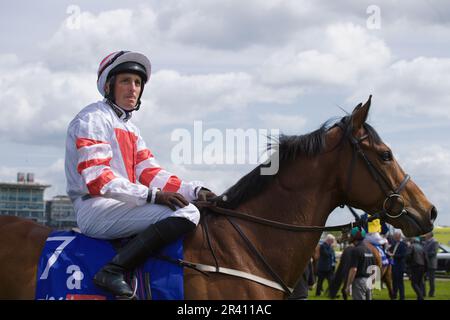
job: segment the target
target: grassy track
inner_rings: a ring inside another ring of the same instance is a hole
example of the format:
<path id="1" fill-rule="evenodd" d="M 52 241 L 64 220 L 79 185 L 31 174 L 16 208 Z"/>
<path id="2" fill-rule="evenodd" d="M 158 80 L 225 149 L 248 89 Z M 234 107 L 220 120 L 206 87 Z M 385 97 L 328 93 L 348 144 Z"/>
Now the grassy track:
<path id="1" fill-rule="evenodd" d="M 444 228 L 436 228 L 433 230 L 434 236 L 436 239 L 438 241 L 443 244 L 448 245 L 446 246 L 450 245 L 450 227 L 446 227 Z"/>

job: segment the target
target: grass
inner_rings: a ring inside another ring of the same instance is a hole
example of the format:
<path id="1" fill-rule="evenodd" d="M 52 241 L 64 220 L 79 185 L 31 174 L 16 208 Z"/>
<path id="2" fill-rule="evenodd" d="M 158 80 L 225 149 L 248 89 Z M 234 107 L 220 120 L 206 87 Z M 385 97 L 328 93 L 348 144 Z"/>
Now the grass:
<path id="1" fill-rule="evenodd" d="M 442 244 L 449 245 L 450 245 L 450 227 L 445 227 L 441 228 L 435 228 L 433 231 L 435 239 Z"/>
<path id="2" fill-rule="evenodd" d="M 431 298 L 427 297 L 424 299 L 429 300 L 450 300 L 450 280 L 444 279 L 436 279 L 435 286 L 436 286 L 435 293 L 435 297 Z M 410 281 L 405 279 L 405 300 L 416 300 L 416 296 L 413 289 L 412 289 Z M 389 300 L 388 292 L 386 288 L 379 290 L 373 290 L 373 300 Z M 315 286 L 309 293 L 308 300 L 328 300 L 328 298 L 324 296 L 316 297 L 315 294 Z M 327 285 L 325 280 L 324 286 L 326 289 Z M 427 290 L 428 288 L 428 282 L 427 284 Z M 342 297 L 338 298 L 342 300 Z"/>

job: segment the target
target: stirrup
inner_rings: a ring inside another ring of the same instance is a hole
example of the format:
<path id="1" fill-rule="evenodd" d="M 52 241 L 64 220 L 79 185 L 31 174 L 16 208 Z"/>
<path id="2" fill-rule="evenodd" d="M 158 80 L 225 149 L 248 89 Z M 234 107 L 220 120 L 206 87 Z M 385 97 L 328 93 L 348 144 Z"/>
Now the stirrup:
<path id="1" fill-rule="evenodd" d="M 131 297 L 127 296 L 116 296 L 114 297 L 118 300 L 138 300 L 137 292 L 138 282 L 137 278 L 138 277 L 134 276 L 134 286 L 133 295 Z M 133 286 L 132 287 L 133 289 Z"/>
<path id="2" fill-rule="evenodd" d="M 95 285 L 103 290 L 108 292 L 121 299 L 133 299 L 136 295 L 136 287 L 134 291 L 131 285 L 125 281 L 124 274 L 120 272 L 115 271 L 116 266 L 108 264 L 97 272 L 92 280 Z M 118 277 L 115 280 L 114 277 Z"/>

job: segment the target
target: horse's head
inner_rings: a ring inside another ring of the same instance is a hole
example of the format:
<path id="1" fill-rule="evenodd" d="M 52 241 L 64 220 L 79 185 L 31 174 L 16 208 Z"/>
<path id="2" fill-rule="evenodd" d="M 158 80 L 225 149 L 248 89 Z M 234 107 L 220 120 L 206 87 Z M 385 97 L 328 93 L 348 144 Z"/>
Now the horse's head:
<path id="1" fill-rule="evenodd" d="M 402 230 L 406 236 L 413 236 L 427 233 L 432 230 L 434 221 L 437 215 L 437 210 L 427 199 L 420 189 L 403 170 L 395 158 L 392 151 L 380 138 L 376 132 L 366 121 L 370 109 L 371 97 L 364 105 L 360 104 L 355 108 L 351 115 L 346 117 L 337 125 L 343 133 L 344 146 L 341 150 L 339 166 L 340 168 L 339 181 L 343 196 L 343 202 L 372 214 L 379 214 L 383 220 Z"/>

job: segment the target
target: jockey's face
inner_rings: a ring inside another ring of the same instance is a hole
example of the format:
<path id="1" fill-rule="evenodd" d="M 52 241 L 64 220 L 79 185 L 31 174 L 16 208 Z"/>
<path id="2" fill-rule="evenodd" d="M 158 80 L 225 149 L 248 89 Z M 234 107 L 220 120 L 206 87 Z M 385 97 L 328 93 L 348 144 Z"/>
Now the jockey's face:
<path id="1" fill-rule="evenodd" d="M 142 89 L 142 84 L 141 77 L 135 74 L 129 73 L 123 73 L 116 76 L 114 91 L 115 101 L 116 104 L 126 110 L 130 111 L 134 109 L 136 105 Z"/>

